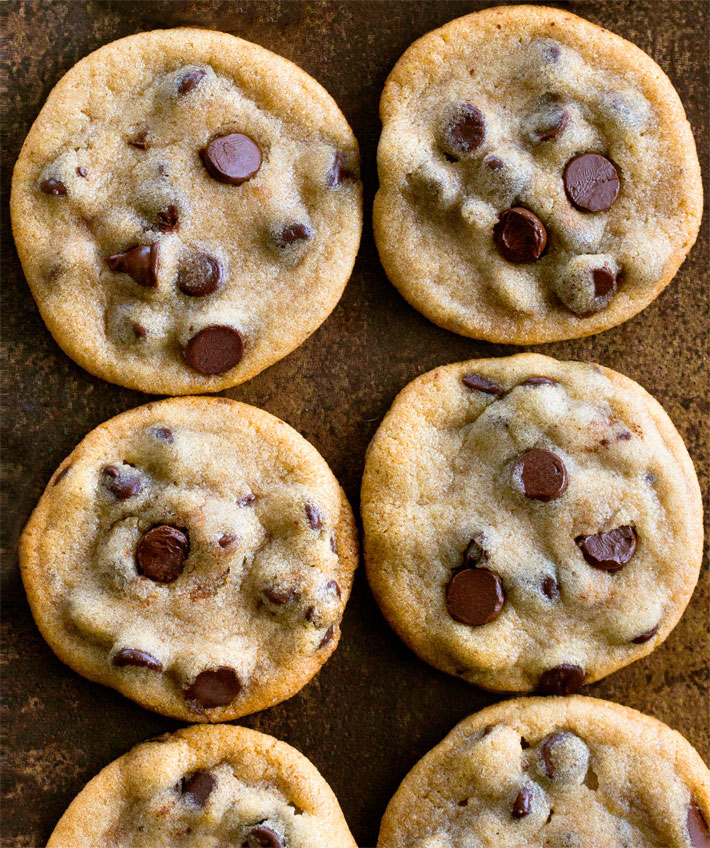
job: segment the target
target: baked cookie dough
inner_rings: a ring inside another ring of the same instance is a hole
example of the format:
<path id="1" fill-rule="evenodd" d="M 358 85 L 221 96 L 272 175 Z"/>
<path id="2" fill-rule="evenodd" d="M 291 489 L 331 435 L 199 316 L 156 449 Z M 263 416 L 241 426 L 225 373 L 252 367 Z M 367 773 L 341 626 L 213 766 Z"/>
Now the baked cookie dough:
<path id="1" fill-rule="evenodd" d="M 389 804 L 381 825 L 378 848 L 633 848 L 709 848 L 710 773 L 695 749 L 679 734 L 655 719 L 614 703 L 578 696 L 565 698 L 525 698 L 499 703 L 465 719 L 412 769 Z"/>
<path id="2" fill-rule="evenodd" d="M 267 735 L 243 727 L 220 725 L 188 727 L 141 744 L 103 769 L 72 802 L 50 838 L 47 848 L 165 848 L 175 846 L 194 848 L 356 848 L 335 796 L 314 765 L 294 748 Z"/>
<path id="3" fill-rule="evenodd" d="M 488 689 L 568 694 L 649 653 L 666 638 L 683 613 L 697 581 L 702 557 L 702 503 L 695 470 L 679 435 L 661 406 L 634 381 L 601 366 L 526 353 L 506 358 L 475 360 L 440 367 L 416 379 L 399 394 L 368 448 L 362 490 L 362 511 L 368 580 L 384 614 L 399 636 L 424 660 L 442 670 Z"/>
<path id="4" fill-rule="evenodd" d="M 11 208 L 14 237 L 27 279 L 45 323 L 63 350 L 86 370 L 109 381 L 146 392 L 170 394 L 217 391 L 249 379 L 296 348 L 325 320 L 337 303 L 351 272 L 360 239 L 362 219 L 358 145 L 348 124 L 329 94 L 299 67 L 261 47 L 227 34 L 201 29 L 183 28 L 136 34 L 105 46 L 80 61 L 56 84 L 24 143 L 13 177 Z"/>
<path id="5" fill-rule="evenodd" d="M 401 57 L 386 82 L 379 107 L 383 126 L 378 152 L 379 188 L 374 205 L 374 226 L 379 255 L 389 278 L 414 307 L 442 327 L 473 338 L 520 344 L 587 336 L 623 322 L 648 305 L 671 280 L 696 239 L 702 212 L 702 185 L 693 136 L 678 96 L 665 74 L 643 51 L 618 36 L 565 11 L 537 6 L 495 7 L 460 18 L 420 38 Z"/>
<path id="6" fill-rule="evenodd" d="M 287 424 L 262 410 L 224 398 L 181 398 L 148 404 L 113 418 L 88 434 L 54 475 L 26 527 L 20 542 L 20 568 L 32 611 L 40 631 L 60 659 L 82 675 L 110 686 L 155 712 L 190 721 L 228 721 L 283 701 L 302 689 L 334 651 L 340 636 L 340 623 L 358 561 L 357 533 L 348 501 L 334 476 L 316 449 Z"/>

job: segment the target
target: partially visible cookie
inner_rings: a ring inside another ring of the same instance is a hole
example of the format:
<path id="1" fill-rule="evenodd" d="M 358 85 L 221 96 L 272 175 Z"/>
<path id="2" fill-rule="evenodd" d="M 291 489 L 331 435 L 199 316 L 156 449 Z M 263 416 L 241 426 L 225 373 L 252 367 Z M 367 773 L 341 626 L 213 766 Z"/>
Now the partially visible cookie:
<path id="1" fill-rule="evenodd" d="M 400 58 L 386 82 L 380 106 L 383 128 L 378 150 L 379 189 L 374 205 L 374 229 L 380 257 L 390 279 L 413 306 L 438 325 L 468 337 L 518 344 L 587 336 L 621 323 L 648 305 L 669 284 L 697 237 L 702 211 L 702 184 L 694 140 L 679 97 L 665 74 L 647 54 L 618 36 L 564 10 L 524 5 L 495 7 L 459 18 L 417 40 Z"/>
<path id="2" fill-rule="evenodd" d="M 299 67 L 259 46 L 224 33 L 194 27 L 139 33 L 106 45 L 80 61 L 56 84 L 30 131 L 14 170 L 11 203 L 13 231 L 25 274 L 46 325 L 65 352 L 87 370 L 107 380 L 147 392 L 176 395 L 219 390 L 249 379 L 296 348 L 322 323 L 336 305 L 350 275 L 359 243 L 362 220 L 358 146 L 348 123 L 328 93 Z"/>
<path id="3" fill-rule="evenodd" d="M 653 718 L 614 703 L 578 696 L 565 698 L 524 698 L 498 703 L 464 720 L 410 771 L 390 803 L 381 824 L 378 848 L 577 848 L 709 848 L 710 773 L 697 752 L 680 734 Z"/>
<path id="4" fill-rule="evenodd" d="M 111 419 L 88 434 L 53 477 L 25 529 L 20 544 L 20 566 L 32 611 L 41 632 L 60 659 L 88 678 L 109 685 L 148 708 L 183 720 L 214 721 L 233 719 L 280 702 L 300 691 L 334 651 L 340 636 L 340 623 L 358 561 L 357 533 L 349 504 L 335 477 L 315 448 L 284 422 L 259 409 L 224 398 L 182 398 L 148 404 Z"/>
<path id="5" fill-rule="evenodd" d="M 50 838 L 47 848 L 166 848 L 177 845 L 188 848 L 357 848 L 333 792 L 313 764 L 294 748 L 267 735 L 243 727 L 220 725 L 189 727 L 141 744 L 103 769 L 72 802 Z"/>
<path id="6" fill-rule="evenodd" d="M 445 365 L 417 378 L 400 393 L 369 446 L 362 487 L 362 509 L 367 577 L 384 614 L 401 638 L 425 661 L 453 675 L 493 690 L 568 694 L 649 653 L 666 638 L 683 613 L 696 584 L 702 559 L 702 501 L 692 462 L 677 431 L 659 404 L 635 382 L 609 369 L 589 363 L 563 362 L 533 353 Z"/>

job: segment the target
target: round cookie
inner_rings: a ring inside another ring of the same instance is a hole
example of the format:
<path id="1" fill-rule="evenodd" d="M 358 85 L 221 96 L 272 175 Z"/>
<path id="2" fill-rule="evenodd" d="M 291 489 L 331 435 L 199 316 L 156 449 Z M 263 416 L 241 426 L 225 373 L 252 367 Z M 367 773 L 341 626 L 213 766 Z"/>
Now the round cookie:
<path id="1" fill-rule="evenodd" d="M 316 449 L 287 424 L 262 410 L 224 398 L 181 398 L 148 404 L 113 418 L 88 434 L 54 475 L 24 531 L 20 544 L 20 567 L 32 611 L 41 633 L 61 660 L 89 679 L 109 685 L 147 708 L 189 721 L 228 721 L 283 701 L 302 689 L 334 651 L 340 636 L 340 623 L 358 561 L 357 532 L 347 498 Z"/>
<path id="2" fill-rule="evenodd" d="M 350 275 L 359 243 L 362 219 L 358 145 L 347 122 L 330 95 L 299 67 L 259 46 L 224 33 L 189 27 L 137 34 L 106 45 L 77 63 L 55 86 L 26 139 L 14 171 L 11 201 L 13 232 L 25 275 L 47 326 L 65 352 L 88 371 L 107 380 L 147 392 L 169 394 L 217 391 L 247 380 L 292 351 L 317 329 L 335 307 Z"/>
<path id="3" fill-rule="evenodd" d="M 424 660 L 442 670 L 489 689 L 567 694 L 649 653 L 666 638 L 683 613 L 697 581 L 702 558 L 702 506 L 698 481 L 683 442 L 661 406 L 634 381 L 601 366 L 526 353 L 506 358 L 475 360 L 440 367 L 417 378 L 399 394 L 368 448 L 362 488 L 362 510 L 368 579 L 383 613 L 400 637 Z"/>
<path id="4" fill-rule="evenodd" d="M 553 848 L 706 848 L 710 843 L 707 826 L 710 816 L 710 773 L 697 752 L 680 734 L 653 718 L 618 704 L 580 696 L 564 698 L 521 698 L 496 704 L 462 721 L 410 771 L 389 804 L 381 825 L 378 848 L 521 848 L 526 845 Z"/>
<path id="5" fill-rule="evenodd" d="M 379 187 L 374 206 L 374 228 L 380 258 L 391 281 L 414 307 L 440 326 L 463 335 L 500 342 L 524 344 L 587 336 L 625 321 L 649 304 L 671 280 L 697 237 L 702 211 L 702 183 L 693 137 L 678 95 L 661 69 L 635 45 L 564 10 L 535 6 L 495 7 L 459 18 L 417 40 L 401 57 L 386 82 L 379 107 L 383 126 L 378 152 Z"/>
<path id="6" fill-rule="evenodd" d="M 139 745 L 106 767 L 86 785 L 64 814 L 50 838 L 47 848 L 163 848 L 179 844 L 183 848 L 219 848 L 226 845 L 242 848 L 356 848 L 336 798 L 314 765 L 294 748 L 267 735 L 243 727 L 220 725 L 188 727 Z"/>

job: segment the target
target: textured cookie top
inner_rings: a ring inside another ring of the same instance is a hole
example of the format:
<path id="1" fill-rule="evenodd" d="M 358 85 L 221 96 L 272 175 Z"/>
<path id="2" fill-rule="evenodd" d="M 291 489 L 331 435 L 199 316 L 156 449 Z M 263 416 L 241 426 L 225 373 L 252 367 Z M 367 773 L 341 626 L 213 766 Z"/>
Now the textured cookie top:
<path id="1" fill-rule="evenodd" d="M 62 660 L 87 677 L 112 686 L 150 709 L 187 720 L 212 721 L 235 718 L 293 696 L 314 674 L 337 646 L 340 622 L 357 563 L 357 538 L 350 507 L 334 476 L 316 450 L 287 424 L 263 411 L 227 399 L 191 398 L 162 401 L 124 413 L 92 431 L 60 467 L 41 499 L 23 534 L 20 551 L 22 574 L 35 618 L 45 638 Z"/>
<path id="2" fill-rule="evenodd" d="M 702 187 L 693 137 L 677 94 L 659 67 L 635 45 L 566 12 L 542 7 L 498 7 L 460 18 L 418 40 L 406 51 L 389 76 L 381 99 L 382 134 L 378 150 L 380 188 L 375 201 L 375 235 L 385 271 L 404 296 L 431 320 L 460 334 L 504 342 L 527 343 L 582 336 L 619 324 L 646 306 L 669 282 L 696 238 L 701 215 Z"/>
<path id="3" fill-rule="evenodd" d="M 79 62 L 54 88 L 28 136 L 15 169 L 11 204 L 15 239 L 27 278 L 46 324 L 67 353 L 89 371 L 117 383 L 150 392 L 176 394 L 216 390 L 244 381 L 293 350 L 322 323 L 339 299 L 354 262 L 362 225 L 357 143 L 345 119 L 325 90 L 298 67 L 258 46 L 223 33 L 188 28 L 138 34 L 107 45 Z"/>
<path id="4" fill-rule="evenodd" d="M 500 703 L 464 720 L 410 772 L 391 801 L 383 820 L 377 848 L 520 848 L 525 845 L 552 848 L 704 848 L 710 844 L 706 821 L 710 820 L 710 774 L 699 756 L 684 738 L 661 722 L 628 708 L 600 700 L 575 696 L 567 698 L 519 699 Z"/>
<path id="5" fill-rule="evenodd" d="M 594 364 L 563 362 L 531 353 L 506 358 L 477 360 L 445 366 L 423 375 L 400 392 L 368 450 L 361 495 L 368 579 L 384 613 L 399 635 L 425 660 L 443 670 L 494 690 L 568 693 L 650 652 L 666 638 L 685 608 L 698 578 L 702 547 L 702 509 L 698 482 L 683 442 L 659 404 L 632 380 Z"/>
<path id="6" fill-rule="evenodd" d="M 48 848 L 164 848 L 175 845 L 194 848 L 356 848 L 334 794 L 314 766 L 294 748 L 267 735 L 237 726 L 189 727 L 142 744 L 109 765 L 84 788 L 61 819 L 49 841 Z"/>

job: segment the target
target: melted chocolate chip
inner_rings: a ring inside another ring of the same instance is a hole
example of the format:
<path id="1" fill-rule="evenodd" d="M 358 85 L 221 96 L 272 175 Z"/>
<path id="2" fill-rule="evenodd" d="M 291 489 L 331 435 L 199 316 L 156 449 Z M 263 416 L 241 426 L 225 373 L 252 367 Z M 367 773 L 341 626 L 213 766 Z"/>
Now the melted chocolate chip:
<path id="1" fill-rule="evenodd" d="M 563 177 L 565 191 L 569 200 L 577 209 L 587 212 L 598 212 L 608 210 L 617 198 L 620 186 L 618 173 L 613 163 L 604 156 L 594 153 L 586 153 L 575 157 L 567 163 Z"/>
<path id="2" fill-rule="evenodd" d="M 83 178 L 87 178 L 87 173 L 86 169 L 80 166 L 76 168 L 76 171 L 77 175 Z"/>
<path id="3" fill-rule="evenodd" d="M 606 296 L 610 294 L 613 296 L 616 292 L 617 284 L 617 276 L 608 267 L 604 266 L 601 268 L 593 270 L 592 275 L 594 290 L 594 296 L 597 298 Z"/>
<path id="4" fill-rule="evenodd" d="M 300 592 L 296 589 L 291 587 L 281 590 L 268 587 L 262 590 L 264 597 L 271 603 L 276 606 L 283 606 L 296 601 L 300 598 Z"/>
<path id="5" fill-rule="evenodd" d="M 533 116 L 530 137 L 531 141 L 541 143 L 555 139 L 565 130 L 569 121 L 569 114 L 566 108 L 557 101 L 553 95 L 547 95 L 542 100 L 539 111 Z"/>
<path id="6" fill-rule="evenodd" d="M 309 503 L 305 503 L 305 513 L 309 526 L 314 530 L 320 530 L 323 525 L 322 516 L 318 507 Z"/>
<path id="7" fill-rule="evenodd" d="M 141 286 L 148 288 L 157 288 L 158 281 L 159 243 L 148 245 L 139 245 L 132 248 L 123 253 L 119 253 L 108 257 L 108 265 L 111 271 L 117 273 L 125 273 Z"/>
<path id="8" fill-rule="evenodd" d="M 224 534 L 219 538 L 218 543 L 221 548 L 226 548 L 230 546 L 237 538 L 236 534 L 233 534 Z"/>
<path id="9" fill-rule="evenodd" d="M 179 227 L 179 215 L 177 207 L 171 204 L 159 212 L 158 211 L 156 226 L 161 232 L 171 232 L 177 230 Z"/>
<path id="10" fill-rule="evenodd" d="M 206 70 L 198 69 L 187 73 L 183 76 L 178 84 L 177 90 L 178 96 L 183 96 L 191 92 L 202 80 L 206 75 Z"/>
<path id="11" fill-rule="evenodd" d="M 341 596 L 341 590 L 339 584 L 335 580 L 331 580 L 326 583 L 325 588 L 328 591 L 334 593 L 340 600 Z"/>
<path id="12" fill-rule="evenodd" d="M 135 137 L 135 138 L 129 141 L 129 145 L 141 150 L 145 150 L 149 148 L 149 144 L 147 141 L 147 130 L 141 130 Z"/>
<path id="13" fill-rule="evenodd" d="M 336 629 L 336 625 L 331 625 L 325 632 L 318 646 L 318 650 L 322 649 L 332 642 L 335 635 Z"/>
<path id="14" fill-rule="evenodd" d="M 550 734 L 544 741 L 541 748 L 541 757 L 545 774 L 550 778 L 554 778 L 555 774 L 555 770 L 552 755 L 552 749 L 559 740 L 563 738 L 563 734 L 560 732 L 555 732 L 557 733 Z"/>
<path id="15" fill-rule="evenodd" d="M 113 657 L 111 663 L 116 667 L 124 667 L 129 666 L 144 667 L 154 671 L 162 672 L 162 663 L 150 653 L 137 649 L 124 648 L 118 651 Z"/>
<path id="16" fill-rule="evenodd" d="M 649 641 L 658 631 L 660 625 L 657 624 L 649 630 L 631 639 L 631 642 L 635 644 L 643 644 Z"/>
<path id="17" fill-rule="evenodd" d="M 462 381 L 466 387 L 488 394 L 498 396 L 504 394 L 505 390 L 500 384 L 481 375 L 473 373 L 463 375 Z"/>
<path id="18" fill-rule="evenodd" d="M 236 500 L 236 505 L 241 507 L 250 505 L 255 502 L 256 498 L 254 494 L 250 493 Z"/>
<path id="19" fill-rule="evenodd" d="M 478 540 L 482 537 L 480 537 L 471 539 L 467 546 L 463 556 L 463 564 L 470 567 L 488 559 L 488 555 Z"/>
<path id="20" fill-rule="evenodd" d="M 71 468 L 71 464 L 69 464 L 58 472 L 52 484 L 54 486 L 58 485 L 59 482 L 64 478 Z"/>
<path id="21" fill-rule="evenodd" d="M 554 578 L 549 575 L 542 580 L 541 589 L 543 594 L 551 600 L 554 600 L 558 598 L 560 593 L 558 584 Z"/>
<path id="22" fill-rule="evenodd" d="M 564 695 L 573 694 L 583 685 L 586 675 L 584 671 L 580 666 L 563 663 L 544 672 L 539 679 L 538 684 L 538 690 L 541 694 L 558 695 Z"/>
<path id="23" fill-rule="evenodd" d="M 519 819 L 523 818 L 529 814 L 531 810 L 533 795 L 531 790 L 527 787 L 523 787 L 518 794 L 513 805 L 511 813 L 514 819 Z"/>
<path id="24" fill-rule="evenodd" d="M 222 280 L 222 268 L 220 263 L 215 257 L 203 252 L 191 253 L 179 266 L 177 277 L 177 284 L 180 291 L 187 296 L 196 297 L 202 297 L 213 293 L 220 287 Z"/>
<path id="25" fill-rule="evenodd" d="M 514 207 L 501 213 L 499 220 L 493 228 L 493 238 L 503 258 L 512 263 L 519 264 L 530 263 L 539 259 L 543 253 L 547 244 L 547 233 L 545 227 L 539 218 L 532 212 L 522 207 Z"/>
<path id="26" fill-rule="evenodd" d="M 188 364 L 195 370 L 204 375 L 212 375 L 224 373 L 237 365 L 242 358 L 244 349 L 244 341 L 242 335 L 234 328 L 222 325 L 213 325 L 203 329 L 190 339 L 185 347 L 184 356 Z"/>
<path id="27" fill-rule="evenodd" d="M 231 133 L 212 140 L 200 153 L 203 164 L 209 175 L 215 180 L 232 185 L 240 185 L 255 176 L 259 170 L 262 162 L 261 150 L 258 146 L 249 136 L 239 133 Z"/>
<path id="28" fill-rule="evenodd" d="M 547 377 L 543 376 L 531 376 L 524 381 L 521 385 L 526 386 L 554 385 L 558 382 L 552 378 Z"/>
<path id="29" fill-rule="evenodd" d="M 161 426 L 157 427 L 153 430 L 153 434 L 161 441 L 168 443 L 173 443 L 174 439 L 173 431 L 169 427 Z"/>
<path id="30" fill-rule="evenodd" d="M 272 829 L 265 825 L 258 825 L 249 832 L 247 841 L 245 844 L 246 848 L 275 848 L 284 848 L 283 842 L 280 836 Z"/>
<path id="31" fill-rule="evenodd" d="M 339 150 L 335 152 L 331 166 L 326 178 L 326 183 L 329 188 L 336 188 L 340 186 L 342 182 L 352 176 L 346 167 L 345 163 L 344 154 Z"/>
<path id="32" fill-rule="evenodd" d="M 586 561 L 595 568 L 610 572 L 614 572 L 620 569 L 631 560 L 636 548 L 637 535 L 634 527 L 630 525 L 624 525 L 610 531 L 586 536 L 579 536 L 574 540 L 580 548 Z"/>
<path id="33" fill-rule="evenodd" d="M 188 777 L 183 778 L 181 785 L 181 791 L 183 795 L 189 796 L 189 800 L 198 807 L 203 808 L 209 796 L 214 789 L 217 783 L 216 779 L 209 771 L 201 770 L 197 770 Z"/>
<path id="34" fill-rule="evenodd" d="M 332 552 L 337 554 L 338 551 L 337 546 L 337 540 L 336 535 L 334 530 L 330 536 L 329 541 L 330 547 Z"/>
<path id="35" fill-rule="evenodd" d="M 516 460 L 514 467 L 514 476 L 518 480 L 524 495 L 528 498 L 548 502 L 561 496 L 567 488 L 567 475 L 565 466 L 561 458 L 550 450 L 536 448 L 525 453 Z"/>
<path id="36" fill-rule="evenodd" d="M 446 152 L 456 157 L 470 153 L 478 149 L 484 140 L 486 131 L 485 118 L 481 110 L 469 102 L 462 102 L 456 106 L 443 127 L 441 135 L 442 146 Z"/>
<path id="37" fill-rule="evenodd" d="M 40 190 L 45 194 L 58 197 L 67 195 L 67 189 L 63 182 L 53 178 L 48 178 L 40 183 Z"/>
<path id="38" fill-rule="evenodd" d="M 239 694 L 242 687 L 235 671 L 229 667 L 223 666 L 213 669 L 209 669 L 199 673 L 193 682 L 186 687 L 184 692 L 186 700 L 196 702 L 200 707 L 209 708 L 229 705 Z"/>
<path id="39" fill-rule="evenodd" d="M 501 578 L 486 568 L 467 568 L 457 572 L 449 582 L 446 592 L 446 604 L 449 613 L 454 620 L 470 626 L 481 626 L 494 620 L 500 613 L 506 600 Z"/>
<path id="40" fill-rule="evenodd" d="M 490 169 L 494 171 L 500 171 L 504 169 L 505 165 L 504 161 L 500 157 L 493 155 L 488 155 L 483 160 L 485 165 Z"/>
<path id="41" fill-rule="evenodd" d="M 132 330 L 135 338 L 139 339 L 143 339 L 147 337 L 148 333 L 147 329 L 142 325 L 136 322 L 132 322 Z"/>
<path id="42" fill-rule="evenodd" d="M 692 848 L 710 848 L 710 831 L 708 827 L 707 820 L 693 798 L 688 806 L 686 820 L 688 833 Z"/>
<path id="43" fill-rule="evenodd" d="M 311 229 L 308 225 L 301 223 L 293 223 L 285 226 L 276 232 L 272 234 L 274 243 L 277 248 L 282 250 L 300 241 L 305 241 L 309 240 L 313 237 L 313 233 Z"/>
<path id="44" fill-rule="evenodd" d="M 136 556 L 139 572 L 155 582 L 168 583 L 175 581 L 181 574 L 190 549 L 189 540 L 186 530 L 169 525 L 159 525 L 150 529 L 143 535 L 136 552 Z"/>
<path id="45" fill-rule="evenodd" d="M 106 488 L 120 501 L 124 501 L 141 493 L 143 489 L 143 483 L 141 477 L 137 474 L 126 472 L 113 465 L 109 465 L 103 469 L 104 481 Z"/>

